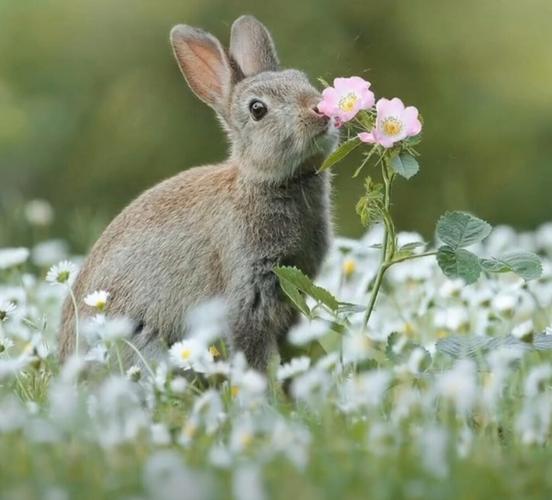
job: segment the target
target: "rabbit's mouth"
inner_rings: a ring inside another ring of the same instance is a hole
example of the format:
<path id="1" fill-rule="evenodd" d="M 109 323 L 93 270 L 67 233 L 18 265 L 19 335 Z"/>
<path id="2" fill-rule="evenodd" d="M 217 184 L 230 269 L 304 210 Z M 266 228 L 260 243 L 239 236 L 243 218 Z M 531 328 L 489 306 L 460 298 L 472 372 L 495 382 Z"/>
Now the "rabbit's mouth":
<path id="1" fill-rule="evenodd" d="M 314 150 L 319 153 L 328 154 L 336 147 L 338 141 L 339 135 L 338 131 L 330 122 L 323 129 L 315 133 L 315 134 L 312 138 L 311 142 Z"/>

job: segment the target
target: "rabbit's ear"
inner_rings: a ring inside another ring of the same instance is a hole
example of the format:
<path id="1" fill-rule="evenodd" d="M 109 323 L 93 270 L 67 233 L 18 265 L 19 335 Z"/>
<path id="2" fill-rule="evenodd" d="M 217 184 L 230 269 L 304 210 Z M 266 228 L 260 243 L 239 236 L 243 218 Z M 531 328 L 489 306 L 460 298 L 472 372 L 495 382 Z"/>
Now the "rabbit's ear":
<path id="1" fill-rule="evenodd" d="M 254 75 L 264 71 L 275 71 L 279 69 L 279 61 L 272 37 L 266 27 L 254 17 L 249 15 L 244 15 L 235 20 L 231 28 L 230 51 L 231 57 L 235 60 L 245 77 Z"/>
<path id="2" fill-rule="evenodd" d="M 170 39 L 177 62 L 188 84 L 194 93 L 203 101 L 220 113 L 224 111 L 227 96 L 228 96 L 232 80 L 232 71 L 229 59 L 221 44 L 213 35 L 200 29 L 184 25 L 177 25 L 171 30 Z"/>

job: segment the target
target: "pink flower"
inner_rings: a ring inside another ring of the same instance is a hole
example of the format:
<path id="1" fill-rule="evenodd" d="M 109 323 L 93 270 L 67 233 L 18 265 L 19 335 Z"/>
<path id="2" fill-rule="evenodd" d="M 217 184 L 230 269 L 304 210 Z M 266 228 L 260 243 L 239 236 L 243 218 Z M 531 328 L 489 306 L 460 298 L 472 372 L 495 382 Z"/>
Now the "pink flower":
<path id="1" fill-rule="evenodd" d="M 377 114 L 375 127 L 369 132 L 360 133 L 358 136 L 363 142 L 379 144 L 386 148 L 390 148 L 397 142 L 409 137 L 418 135 L 421 131 L 422 127 L 421 123 L 418 117 L 418 111 L 416 107 L 411 106 L 405 107 L 402 101 L 398 98 L 391 99 L 381 98 L 376 105 Z"/>
<path id="2" fill-rule="evenodd" d="M 332 117 L 336 119 L 338 126 L 342 123 L 350 120 L 361 110 L 371 108 L 374 104 L 375 100 L 373 92 L 369 90 L 371 84 L 358 76 L 353 76 L 349 78 L 335 78 L 333 87 L 326 88 L 322 93 L 323 99 L 318 105 L 319 112 L 331 118 Z"/>

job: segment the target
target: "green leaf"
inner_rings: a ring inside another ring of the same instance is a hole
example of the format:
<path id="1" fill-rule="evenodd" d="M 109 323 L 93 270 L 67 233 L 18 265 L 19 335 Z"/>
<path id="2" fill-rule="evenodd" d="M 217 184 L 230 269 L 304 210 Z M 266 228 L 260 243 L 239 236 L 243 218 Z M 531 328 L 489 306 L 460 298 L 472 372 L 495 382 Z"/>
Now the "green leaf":
<path id="1" fill-rule="evenodd" d="M 397 251 L 394 256 L 395 259 L 407 257 L 414 255 L 414 250 L 421 247 L 425 248 L 427 244 L 424 242 L 411 242 L 401 246 Z"/>
<path id="2" fill-rule="evenodd" d="M 323 304 L 333 311 L 337 311 L 339 307 L 339 301 L 327 290 L 313 283 L 311 279 L 300 270 L 295 267 L 284 266 L 274 268 L 275 273 L 279 278 L 281 287 L 286 294 L 299 309 L 303 313 L 310 317 L 311 313 L 305 300 L 304 294 L 311 296 L 318 302 Z"/>
<path id="3" fill-rule="evenodd" d="M 448 277 L 453 279 L 458 278 L 462 278 L 468 285 L 474 282 L 479 278 L 481 271 L 479 257 L 471 252 L 460 248 L 454 248 L 446 245 L 438 248 L 437 259 L 438 263 L 444 274 Z"/>
<path id="4" fill-rule="evenodd" d="M 543 271 L 541 261 L 537 255 L 529 252 L 513 252 L 497 258 L 484 259 L 480 259 L 480 266 L 486 271 L 495 273 L 512 272 L 527 280 L 537 279 L 541 276 Z"/>
<path id="5" fill-rule="evenodd" d="M 310 318 L 311 317 L 311 313 L 310 309 L 307 304 L 304 296 L 301 292 L 293 283 L 289 281 L 284 278 L 280 277 L 280 286 L 282 290 L 285 294 L 297 308 L 301 312 L 306 316 Z"/>
<path id="6" fill-rule="evenodd" d="M 327 170 L 337 163 L 343 159 L 362 143 L 359 138 L 355 136 L 341 144 L 336 150 L 329 155 L 323 163 L 319 170 L 321 172 Z"/>
<path id="7" fill-rule="evenodd" d="M 337 299 L 327 290 L 315 284 L 311 284 L 311 288 L 307 293 L 317 301 L 322 303 L 326 306 L 333 311 L 337 311 L 339 307 L 339 303 Z"/>
<path id="8" fill-rule="evenodd" d="M 408 153 L 404 153 L 404 152 L 390 159 L 390 164 L 394 171 L 406 179 L 409 179 L 418 173 L 419 169 L 419 165 L 417 161 L 413 156 Z"/>
<path id="9" fill-rule="evenodd" d="M 454 249 L 466 247 L 481 241 L 489 235 L 492 229 L 491 225 L 484 221 L 466 212 L 455 211 L 453 212 L 448 212 L 441 216 L 437 224 L 437 237 L 446 244 Z"/>
<path id="10" fill-rule="evenodd" d="M 369 226 L 372 224 L 381 220 L 383 216 L 384 204 L 383 185 L 378 183 L 373 183 L 371 178 L 367 177 L 365 180 L 365 186 L 366 194 L 359 199 L 356 206 L 356 211 L 361 219 L 361 223 L 365 226 Z"/>

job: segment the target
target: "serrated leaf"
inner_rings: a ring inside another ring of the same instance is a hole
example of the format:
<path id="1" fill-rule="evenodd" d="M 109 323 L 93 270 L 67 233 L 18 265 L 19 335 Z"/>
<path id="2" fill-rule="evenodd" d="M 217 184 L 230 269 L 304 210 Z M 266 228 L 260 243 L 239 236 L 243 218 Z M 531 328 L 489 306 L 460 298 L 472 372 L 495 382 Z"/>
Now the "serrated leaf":
<path id="1" fill-rule="evenodd" d="M 448 212 L 439 218 L 436 230 L 438 238 L 446 245 L 454 249 L 466 247 L 481 241 L 489 235 L 492 229 L 491 225 L 485 221 L 465 212 L 456 211 L 452 212 Z"/>
<path id="2" fill-rule="evenodd" d="M 323 163 L 318 171 L 321 172 L 327 170 L 337 163 L 343 159 L 361 144 L 361 142 L 359 138 L 355 136 L 341 144 L 338 148 L 327 157 Z"/>
<path id="3" fill-rule="evenodd" d="M 274 271 L 280 279 L 283 279 L 290 282 L 295 286 L 300 289 L 306 292 L 307 288 L 308 290 L 312 284 L 312 282 L 309 277 L 304 274 L 301 270 L 293 266 L 280 266 L 274 268 Z"/>
<path id="4" fill-rule="evenodd" d="M 311 317 L 311 313 L 310 309 L 307 304 L 304 296 L 297 287 L 290 282 L 284 279 L 280 278 L 280 286 L 282 290 L 285 294 L 297 308 L 301 312 L 306 316 L 310 318 Z"/>
<path id="5" fill-rule="evenodd" d="M 537 255 L 529 252 L 514 252 L 502 256 L 498 258 L 480 259 L 481 267 L 486 271 L 495 273 L 512 272 L 527 280 L 537 279 L 541 276 L 543 271 L 541 261 Z"/>
<path id="6" fill-rule="evenodd" d="M 317 285 L 312 284 L 310 289 L 307 293 L 316 300 L 324 304 L 333 311 L 337 311 L 339 307 L 339 303 L 337 299 L 327 290 Z"/>
<path id="7" fill-rule="evenodd" d="M 408 153 L 404 153 L 404 152 L 390 159 L 390 164 L 394 171 L 406 179 L 410 179 L 419 172 L 419 165 L 417 161 L 413 156 Z"/>
<path id="8" fill-rule="evenodd" d="M 446 245 L 439 248 L 437 254 L 437 261 L 444 274 L 451 279 L 462 278 L 468 284 L 475 282 L 479 277 L 481 272 L 481 268 L 478 256 L 464 249 L 459 248 L 455 249 Z"/>
<path id="9" fill-rule="evenodd" d="M 282 266 L 274 268 L 274 271 L 280 280 L 280 284 L 286 294 L 302 312 L 310 316 L 310 310 L 307 305 L 305 300 L 303 294 L 307 294 L 333 311 L 337 310 L 339 306 L 339 301 L 327 290 L 313 283 L 311 279 L 296 267 L 286 266 Z M 294 287 L 299 293 L 299 298 L 293 289 Z M 305 312 L 305 307 L 308 312 Z"/>

